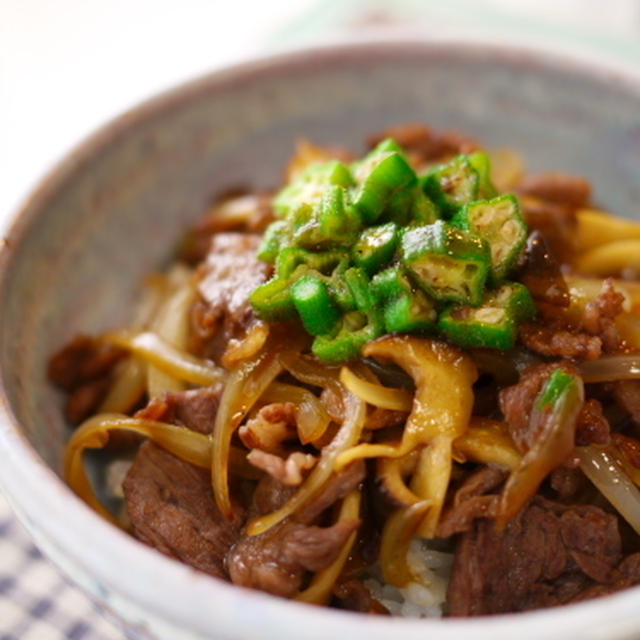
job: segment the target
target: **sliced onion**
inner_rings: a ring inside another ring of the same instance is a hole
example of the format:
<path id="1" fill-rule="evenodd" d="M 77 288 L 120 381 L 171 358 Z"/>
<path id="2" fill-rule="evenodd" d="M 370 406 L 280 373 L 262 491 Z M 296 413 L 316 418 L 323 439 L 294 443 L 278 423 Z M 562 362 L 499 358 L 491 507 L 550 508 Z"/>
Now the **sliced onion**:
<path id="1" fill-rule="evenodd" d="M 631 268 L 636 270 L 640 269 L 640 239 L 623 239 L 607 243 L 589 250 L 580 256 L 575 263 L 576 271 L 585 274 L 593 274 L 605 276 L 619 273 L 626 269 Z"/>
<path id="2" fill-rule="evenodd" d="M 518 184 L 524 175 L 525 169 L 525 165 L 522 155 L 509 148 L 497 148 L 488 151 L 491 165 L 491 178 L 499 192 L 508 192 L 513 191 L 514 187 Z"/>
<path id="3" fill-rule="evenodd" d="M 339 380 L 340 368 L 324 365 L 314 358 L 303 356 L 294 360 L 286 358 L 281 358 L 284 368 L 295 378 L 301 382 L 323 389 L 322 401 L 331 418 L 342 423 L 344 417 L 343 401 L 344 389 Z"/>
<path id="4" fill-rule="evenodd" d="M 299 439 L 302 444 L 306 444 L 316 441 L 324 435 L 331 419 L 325 408 L 317 396 L 307 389 L 298 386 L 275 382 L 268 387 L 263 396 L 262 399 L 268 402 L 293 402 L 297 408 L 296 420 Z"/>
<path id="5" fill-rule="evenodd" d="M 155 421 L 139 419 L 120 414 L 106 413 L 97 415 L 84 422 L 73 434 L 67 446 L 64 464 L 66 481 L 72 489 L 77 494 L 95 510 L 109 520 L 117 524 L 116 520 L 102 505 L 96 496 L 86 474 L 83 461 L 83 454 L 86 449 L 101 449 L 109 442 L 109 432 L 123 430 L 138 433 L 149 438 L 154 442 L 182 459 L 198 466 L 208 468 L 211 457 L 211 441 L 209 437 L 186 428 Z"/>
<path id="6" fill-rule="evenodd" d="M 179 351 L 186 352 L 188 344 L 189 332 L 189 313 L 196 296 L 196 291 L 191 274 L 188 270 L 174 270 L 169 276 L 171 287 L 165 299 L 158 310 L 151 326 L 151 330 L 161 339 Z M 182 391 L 185 387 L 184 380 L 152 364 L 147 370 L 147 388 L 150 397 L 157 397 L 168 391 Z"/>
<path id="7" fill-rule="evenodd" d="M 631 220 L 615 216 L 607 212 L 591 209 L 579 209 L 576 214 L 578 224 L 577 231 L 577 243 L 580 250 L 585 251 L 611 242 L 633 238 L 640 239 L 640 224 Z"/>
<path id="8" fill-rule="evenodd" d="M 407 507 L 421 501 L 421 498 L 408 488 L 403 477 L 411 475 L 417 466 L 421 451 L 419 449 L 415 449 L 402 458 L 379 458 L 377 461 L 377 478 L 386 493 L 399 507 Z"/>
<path id="9" fill-rule="evenodd" d="M 612 455 L 603 448 L 591 445 L 587 447 L 580 447 L 576 449 L 581 461 L 580 467 L 585 474 L 621 515 L 633 528 L 640 535 L 640 491 L 623 471 Z"/>
<path id="10" fill-rule="evenodd" d="M 512 470 L 518 467 L 522 457 L 515 446 L 504 423 L 484 418 L 473 418 L 469 428 L 463 435 L 458 437 L 453 443 L 453 458 L 459 462 L 463 463 L 469 460 L 479 463 L 497 465 Z"/>
<path id="11" fill-rule="evenodd" d="M 360 439 L 366 416 L 366 404 L 356 396 L 347 392 L 344 399 L 345 411 L 345 418 L 338 432 L 330 444 L 323 449 L 320 460 L 303 483 L 298 491 L 277 511 L 254 520 L 250 522 L 247 529 L 250 535 L 257 535 L 266 531 L 290 515 L 310 501 L 322 488 L 333 472 L 335 459 L 343 451 L 351 447 Z"/>
<path id="12" fill-rule="evenodd" d="M 313 604 L 327 605 L 331 598 L 333 588 L 347 561 L 357 537 L 357 531 L 354 531 L 348 538 L 336 559 L 329 567 L 315 574 L 309 587 L 296 596 L 297 600 Z M 344 498 L 337 521 L 355 520 L 359 518 L 361 495 L 360 491 L 354 490 Z"/>
<path id="13" fill-rule="evenodd" d="M 345 366 L 341 368 L 340 376 L 340 380 L 345 386 L 350 391 L 369 404 L 387 409 L 410 412 L 413 404 L 413 393 L 405 389 L 396 389 L 387 387 L 371 382 L 364 380 L 356 375 L 350 368 Z"/>
<path id="14" fill-rule="evenodd" d="M 593 383 L 611 381 L 626 379 L 640 379 L 640 353 L 609 356 L 595 360 L 581 363 L 579 368 L 582 377 L 585 383 Z"/>
<path id="15" fill-rule="evenodd" d="M 251 408 L 282 370 L 277 351 L 273 349 L 268 349 L 229 374 L 220 401 L 213 428 L 213 445 L 211 465 L 212 482 L 214 495 L 218 508 L 225 517 L 232 520 L 233 514 L 229 490 L 229 455 L 232 437 L 238 427 Z"/>
<path id="16" fill-rule="evenodd" d="M 159 369 L 180 380 L 203 386 L 210 386 L 222 382 L 226 376 L 226 372 L 210 362 L 196 357 L 184 351 L 177 349 L 150 331 L 130 331 L 122 330 L 105 334 L 100 338 L 107 342 L 128 350 L 142 358 Z"/>
<path id="17" fill-rule="evenodd" d="M 423 520 L 431 505 L 429 499 L 395 511 L 386 521 L 382 535 L 379 558 L 385 581 L 399 588 L 403 588 L 416 577 L 407 563 L 407 555 L 410 544 L 420 524 Z"/>
<path id="18" fill-rule="evenodd" d="M 127 413 L 134 408 L 144 395 L 146 388 L 146 365 L 136 357 L 129 357 L 117 367 L 114 380 L 106 396 L 99 407 L 97 413 Z"/>

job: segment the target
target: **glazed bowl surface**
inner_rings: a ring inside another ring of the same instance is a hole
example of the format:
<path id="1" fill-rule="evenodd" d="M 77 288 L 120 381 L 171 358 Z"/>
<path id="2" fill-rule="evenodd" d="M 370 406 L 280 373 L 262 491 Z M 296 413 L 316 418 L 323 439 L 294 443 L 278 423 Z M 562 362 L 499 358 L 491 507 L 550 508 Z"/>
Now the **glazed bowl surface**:
<path id="1" fill-rule="evenodd" d="M 41 548 L 75 580 L 142 632 L 160 638 L 285 639 L 346 637 L 366 640 L 454 638 L 469 634 L 476 638 L 633 638 L 640 629 L 640 587 L 582 604 L 532 613 L 467 620 L 424 620 L 369 617 L 293 603 L 228 585 L 163 556 L 105 522 L 74 496 L 61 479 L 61 461 L 69 430 L 62 416 L 62 398 L 47 382 L 45 374 L 48 357 L 77 332 L 98 332 L 126 321 L 145 275 L 167 263 L 182 229 L 202 213 L 216 193 L 237 185 L 260 188 L 275 186 L 298 137 L 363 150 L 367 135 L 394 123 L 419 122 L 470 133 L 491 147 L 508 146 L 522 152 L 531 168 L 565 170 L 585 175 L 592 181 L 597 199 L 621 215 L 640 215 L 640 81 L 630 73 L 544 53 L 471 42 L 378 42 L 326 47 L 277 55 L 218 72 L 159 96 L 116 119 L 65 158 L 26 201 L 2 243 L 0 258 L 0 485 Z"/>

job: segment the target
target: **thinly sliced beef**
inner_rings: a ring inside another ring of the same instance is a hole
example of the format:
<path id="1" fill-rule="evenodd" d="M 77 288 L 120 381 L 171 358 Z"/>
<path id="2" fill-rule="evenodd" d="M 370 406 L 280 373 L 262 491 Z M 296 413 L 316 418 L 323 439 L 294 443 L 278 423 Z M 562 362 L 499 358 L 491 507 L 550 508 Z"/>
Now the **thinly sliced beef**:
<path id="1" fill-rule="evenodd" d="M 231 341 L 242 340 L 258 320 L 249 301 L 249 295 L 258 286 L 267 280 L 271 272 L 271 266 L 257 259 L 256 252 L 261 240 L 259 235 L 243 233 L 220 233 L 213 236 L 206 259 L 198 271 L 198 287 L 199 297 L 192 310 L 192 325 L 195 337 L 195 349 L 204 356 L 219 361 Z"/>
<path id="2" fill-rule="evenodd" d="M 81 422 L 92 414 L 98 407 L 106 395 L 110 387 L 114 367 L 125 355 L 124 351 L 88 336 L 79 335 L 51 358 L 48 368 L 48 377 L 55 384 L 69 393 L 65 408 L 66 416 L 71 423 L 76 424 Z"/>
<path id="3" fill-rule="evenodd" d="M 531 431 L 529 418 L 536 399 L 550 375 L 555 369 L 560 368 L 575 373 L 575 367 L 568 362 L 537 365 L 524 370 L 518 383 L 502 390 L 499 395 L 500 407 L 509 426 L 510 433 L 515 443 L 521 451 L 526 452 L 533 447 L 539 435 Z M 610 426 L 602 411 L 602 405 L 595 399 L 589 399 L 584 404 L 577 419 L 576 430 L 576 444 L 584 446 L 591 444 L 599 444 L 603 445 L 609 443 Z"/>
<path id="4" fill-rule="evenodd" d="M 465 616 L 512 612 L 563 604 L 579 599 L 584 592 L 600 584 L 613 590 L 622 575 L 621 543 L 616 516 L 589 505 L 561 505 L 537 497 L 499 533 L 491 520 L 482 519 L 475 522 L 473 529 L 461 536 L 457 547 L 452 576 L 448 590 L 449 616 Z"/>
<path id="5" fill-rule="evenodd" d="M 616 290 L 612 279 L 606 279 L 601 290 L 597 297 L 585 306 L 581 323 L 583 330 L 591 335 L 600 337 L 605 351 L 613 352 L 619 349 L 621 341 L 618 331 L 615 325 L 615 320 L 623 311 L 625 299 L 621 292 Z"/>
<path id="6" fill-rule="evenodd" d="M 251 194 L 242 189 L 236 189 L 220 195 L 216 200 L 210 210 L 188 230 L 183 238 L 178 250 L 180 259 L 194 266 L 198 264 L 206 257 L 212 237 L 217 233 L 235 231 L 262 232 L 273 219 L 273 212 L 271 206 L 272 194 L 268 193 Z"/>
<path id="7" fill-rule="evenodd" d="M 499 495 L 489 492 L 497 488 L 507 477 L 507 472 L 496 467 L 484 466 L 469 476 L 455 493 L 452 503 L 444 512 L 440 520 L 438 528 L 438 537 L 446 538 L 468 530 L 477 518 L 487 518 L 495 516 L 497 512 Z"/>
<path id="8" fill-rule="evenodd" d="M 232 582 L 242 586 L 253 588 L 284 597 L 293 597 L 299 590 L 306 572 L 324 569 L 334 561 L 348 538 L 359 527 L 359 522 L 355 520 L 345 520 L 328 527 L 309 526 L 293 522 L 281 523 L 263 534 L 256 536 L 244 536 L 242 541 L 234 546 L 227 557 L 227 566 Z"/>
<path id="9" fill-rule="evenodd" d="M 61 388 L 67 391 L 73 391 L 85 383 L 101 378 L 110 372 L 117 361 L 125 355 L 124 351 L 91 337 L 79 335 L 50 359 L 48 370 L 48 375 L 51 381 Z"/>
<path id="10" fill-rule="evenodd" d="M 591 197 L 591 186 L 589 182 L 581 177 L 558 172 L 547 172 L 538 174 L 528 174 L 521 181 L 517 187 L 519 193 L 539 198 L 545 201 L 570 207 L 574 209 L 587 206 Z"/>
<path id="11" fill-rule="evenodd" d="M 217 510 L 211 489 L 210 473 L 178 458 L 152 443 L 146 443 L 140 449 L 123 485 L 128 514 L 136 537 L 165 554 L 174 557 L 195 568 L 220 578 L 228 578 L 223 562 L 229 550 L 239 535 L 244 518 L 243 508 L 235 506 L 236 515 L 232 523 L 228 521 Z"/>
<path id="12" fill-rule="evenodd" d="M 377 600 L 372 596 L 369 590 L 360 580 L 354 578 L 336 585 L 333 592 L 334 595 L 339 602 L 341 608 L 362 613 L 367 613 L 385 615 L 390 615 L 389 611 Z"/>
<path id="13" fill-rule="evenodd" d="M 593 336 L 587 333 L 561 328 L 557 328 L 541 322 L 532 322 L 521 325 L 519 332 L 519 338 L 524 345 L 531 350 L 548 357 L 562 357 L 583 360 L 594 360 L 600 357 L 602 350 L 602 340 L 597 336 Z"/>
<path id="14" fill-rule="evenodd" d="M 167 392 L 163 396 L 152 398 L 148 405 L 136 413 L 136 417 L 176 424 L 183 426 L 203 434 L 208 434 L 212 431 L 222 391 L 221 385 L 216 387 L 201 388 L 180 392 Z"/>
<path id="15" fill-rule="evenodd" d="M 350 535 L 359 527 L 359 520 L 345 520 L 328 527 L 316 526 L 312 524 L 322 512 L 356 488 L 364 477 L 364 464 L 354 464 L 332 478 L 311 506 L 298 512 L 295 519 L 289 518 L 261 534 L 252 536 L 244 532 L 228 554 L 226 563 L 231 580 L 236 584 L 265 591 L 285 597 L 291 597 L 299 591 L 307 571 L 317 571 L 327 567 L 337 556 Z M 269 513 L 281 506 L 293 493 L 268 475 L 261 480 L 254 494 L 250 513 L 251 517 Z"/>
<path id="16" fill-rule="evenodd" d="M 414 166 L 419 169 L 439 161 L 445 161 L 454 155 L 470 153 L 480 148 L 475 140 L 458 133 L 449 131 L 443 132 L 433 130 L 421 124 L 406 124 L 388 128 L 368 140 L 371 148 L 386 138 L 392 138 L 407 151 Z"/>
<path id="17" fill-rule="evenodd" d="M 539 231 L 534 231 L 529 235 L 524 254 L 524 264 L 519 278 L 528 288 L 538 304 L 540 311 L 544 313 L 545 309 L 566 308 L 570 305 L 569 290 L 558 263 L 548 245 L 545 236 Z"/>
<path id="18" fill-rule="evenodd" d="M 640 427 L 640 381 L 636 380 L 620 380 L 612 383 L 611 386 L 615 400 L 627 413 L 632 422 L 636 425 Z"/>

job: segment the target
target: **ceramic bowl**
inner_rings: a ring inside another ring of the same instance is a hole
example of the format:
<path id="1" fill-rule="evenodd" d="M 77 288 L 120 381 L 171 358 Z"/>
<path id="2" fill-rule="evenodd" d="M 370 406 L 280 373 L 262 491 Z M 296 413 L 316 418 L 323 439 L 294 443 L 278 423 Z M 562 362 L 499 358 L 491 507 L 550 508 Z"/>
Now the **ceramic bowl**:
<path id="1" fill-rule="evenodd" d="M 201 214 L 216 192 L 235 185 L 275 186 L 296 139 L 303 136 L 320 143 L 337 143 L 361 151 L 366 135 L 391 124 L 412 121 L 469 132 L 491 146 L 506 145 L 522 151 L 533 169 L 551 168 L 577 172 L 592 179 L 597 197 L 618 213 L 637 214 L 640 200 L 640 81 L 632 75 L 536 52 L 480 44 L 405 42 L 335 46 L 280 55 L 219 72 L 153 99 L 110 123 L 61 162 L 19 210 L 0 254 L 0 460 L 0 481 L 4 491 L 39 546 L 74 579 L 140 631 L 162 638 L 276 639 L 329 638 L 422 640 L 426 637 L 525 638 L 634 638 L 640 628 L 640 587 L 583 604 L 532 613 L 467 620 L 425 620 L 370 617 L 303 605 L 238 588 L 199 573 L 156 552 L 103 521 L 71 493 L 60 478 L 62 453 L 69 433 L 61 412 L 62 400 L 44 377 L 48 357 L 76 332 L 96 332 L 124 321 L 144 275 L 167 261 L 182 228 Z"/>

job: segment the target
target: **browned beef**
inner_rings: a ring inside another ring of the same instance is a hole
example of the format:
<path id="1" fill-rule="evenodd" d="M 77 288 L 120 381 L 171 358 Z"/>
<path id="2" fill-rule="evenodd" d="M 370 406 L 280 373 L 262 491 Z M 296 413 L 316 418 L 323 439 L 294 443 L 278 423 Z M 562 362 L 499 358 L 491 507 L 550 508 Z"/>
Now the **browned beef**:
<path id="1" fill-rule="evenodd" d="M 613 433 L 611 439 L 622 455 L 627 463 L 636 469 L 640 469 L 640 440 L 620 433 Z"/>
<path id="2" fill-rule="evenodd" d="M 336 585 L 333 592 L 334 596 L 339 600 L 340 607 L 347 610 L 363 613 L 367 613 L 383 615 L 390 615 L 388 610 L 377 600 L 373 598 L 369 590 L 363 584 L 360 580 L 354 578 Z"/>
<path id="3" fill-rule="evenodd" d="M 574 209 L 565 205 L 525 196 L 521 200 L 523 215 L 530 230 L 542 234 L 546 240 L 550 251 L 556 259 L 564 263 L 569 262 L 575 253 L 577 247 L 576 242 L 577 216 Z"/>
<path id="4" fill-rule="evenodd" d="M 622 313 L 625 300 L 624 296 L 616 290 L 612 279 L 606 279 L 603 284 L 602 290 L 595 299 L 586 304 L 580 323 L 582 330 L 591 335 L 601 338 L 604 352 L 612 353 L 618 351 L 623 344 L 615 323 L 616 318 Z"/>
<path id="5" fill-rule="evenodd" d="M 80 335 L 51 357 L 48 367 L 48 377 L 55 384 L 70 393 L 65 406 L 65 412 L 69 421 L 74 424 L 80 423 L 95 411 L 106 395 L 110 387 L 113 369 L 120 359 L 126 355 L 124 351 L 91 337 Z"/>
<path id="6" fill-rule="evenodd" d="M 95 338 L 82 335 L 79 335 L 51 358 L 48 368 L 48 375 L 51 381 L 66 391 L 73 391 L 85 383 L 101 378 L 110 372 L 117 361 L 121 359 L 126 353 L 122 350 L 105 343 Z"/>
<path id="7" fill-rule="evenodd" d="M 576 427 L 576 446 L 586 446 L 590 444 L 605 445 L 609 443 L 610 435 L 610 425 L 603 412 L 601 403 L 595 399 L 588 399 L 584 404 L 579 416 Z"/>
<path id="8" fill-rule="evenodd" d="M 206 257 L 213 236 L 217 233 L 233 231 L 262 232 L 273 219 L 273 212 L 271 207 L 272 195 L 268 193 L 248 194 L 244 189 L 235 189 L 222 194 L 214 203 L 210 211 L 187 231 L 178 249 L 179 259 L 196 266 Z M 229 215 L 233 211 L 239 213 L 248 211 L 250 215 Z"/>
<path id="9" fill-rule="evenodd" d="M 636 380 L 620 380 L 612 383 L 611 386 L 615 400 L 628 414 L 634 424 L 640 426 L 640 381 Z"/>
<path id="10" fill-rule="evenodd" d="M 369 145 L 373 147 L 386 138 L 390 137 L 397 141 L 407 152 L 413 165 L 417 168 L 421 168 L 439 161 L 445 161 L 454 155 L 470 153 L 480 148 L 475 140 L 456 132 L 447 131 L 443 132 L 435 131 L 422 124 L 405 124 L 388 128 L 369 139 Z"/>
<path id="11" fill-rule="evenodd" d="M 449 615 L 466 616 L 520 611 L 566 603 L 580 598 L 581 593 L 597 584 L 614 585 L 619 576 L 617 566 L 621 560 L 621 545 L 616 516 L 589 505 L 565 506 L 536 497 L 502 532 L 496 531 L 493 521 L 482 519 L 475 522 L 473 529 L 461 536 L 457 547 L 452 576 L 448 590 Z"/>
<path id="12" fill-rule="evenodd" d="M 128 514 L 136 537 L 165 554 L 177 558 L 188 565 L 217 577 L 227 578 L 223 560 L 239 534 L 244 517 L 242 508 L 236 505 L 236 515 L 233 522 L 227 521 L 217 509 L 211 490 L 210 473 L 178 458 L 152 443 L 146 443 L 140 449 L 123 485 Z"/>
<path id="13" fill-rule="evenodd" d="M 484 466 L 477 471 L 470 475 L 456 491 L 451 505 L 444 510 L 438 526 L 438 537 L 446 538 L 468 530 L 477 518 L 487 518 L 495 516 L 497 512 L 499 495 L 488 493 L 498 487 L 507 477 L 507 472 L 496 467 Z"/>
<path id="14" fill-rule="evenodd" d="M 565 308 L 569 306 L 570 302 L 569 290 L 560 269 L 559 265 L 547 244 L 545 237 L 540 231 L 533 231 L 529 236 L 524 254 L 524 264 L 519 278 L 529 289 L 532 295 L 540 307 L 542 313 L 546 307 L 554 307 Z"/>
<path id="15" fill-rule="evenodd" d="M 553 471 L 549 476 L 550 486 L 556 492 L 558 499 L 565 502 L 574 499 L 578 493 L 590 484 L 587 478 L 579 468 L 574 468 L 567 466 L 561 466 Z"/>
<path id="16" fill-rule="evenodd" d="M 500 407 L 509 426 L 510 434 L 518 448 L 523 452 L 529 450 L 534 444 L 539 434 L 531 432 L 529 418 L 536 399 L 548 378 L 555 369 L 560 367 L 575 373 L 574 367 L 566 362 L 561 363 L 537 365 L 526 369 L 522 372 L 520 380 L 517 384 L 503 389 L 499 395 Z M 610 428 L 609 423 L 603 413 L 601 403 L 594 399 L 589 399 L 584 404 L 577 419 L 576 430 L 576 444 L 583 446 L 590 444 L 599 444 L 603 445 L 609 443 Z"/>
<path id="17" fill-rule="evenodd" d="M 310 506 L 297 512 L 295 519 L 289 518 L 262 534 L 254 536 L 244 532 L 227 555 L 227 567 L 232 581 L 242 586 L 263 590 L 276 595 L 291 597 L 300 589 L 307 571 L 317 571 L 327 567 L 337 556 L 350 535 L 359 527 L 359 520 L 344 520 L 327 528 L 311 525 L 321 513 L 358 486 L 364 476 L 364 464 L 349 465 L 343 472 L 334 475 Z M 249 516 L 257 516 L 277 510 L 292 494 L 291 489 L 285 489 L 271 477 L 267 475 L 259 484 L 254 494 Z"/>
<path id="18" fill-rule="evenodd" d="M 591 184 L 582 177 L 556 172 L 547 172 L 538 174 L 529 174 L 524 177 L 517 187 L 519 193 L 536 197 L 546 201 L 575 208 L 587 206 L 591 196 Z"/>
<path id="19" fill-rule="evenodd" d="M 522 451 L 528 451 L 535 443 L 538 434 L 532 433 L 529 427 L 529 418 L 537 396 L 542 389 L 546 381 L 555 369 L 570 365 L 543 364 L 527 368 L 522 372 L 519 383 L 502 390 L 499 395 L 499 400 L 501 409 L 509 426 L 510 434 L 518 448 Z"/>
<path id="20" fill-rule="evenodd" d="M 99 407 L 106 395 L 111 385 L 111 378 L 108 374 L 102 377 L 85 383 L 77 387 L 69 396 L 65 405 L 65 413 L 69 421 L 73 424 L 79 424 L 93 414 Z"/>
<path id="21" fill-rule="evenodd" d="M 359 527 L 359 522 L 354 520 L 343 520 L 330 527 L 309 526 L 289 521 L 278 524 L 263 534 L 256 536 L 244 536 L 240 542 L 233 547 L 227 557 L 227 566 L 232 582 L 241 586 L 253 588 L 284 597 L 293 597 L 300 588 L 306 571 L 316 571 L 326 568 L 335 560 L 348 538 Z"/>
<path id="22" fill-rule="evenodd" d="M 249 301 L 249 294 L 267 279 L 271 272 L 271 266 L 257 259 L 256 252 L 260 242 L 260 236 L 256 234 L 236 233 L 220 233 L 213 236 L 206 259 L 198 270 L 198 286 L 199 298 L 194 305 L 192 312 L 192 325 L 195 337 L 195 350 L 202 355 L 219 361 L 231 341 L 241 340 L 258 320 Z"/>
<path id="23" fill-rule="evenodd" d="M 527 348 L 544 356 L 572 358 L 583 360 L 594 360 L 600 357 L 602 350 L 602 341 L 599 337 L 590 335 L 588 333 L 564 329 L 557 329 L 545 323 L 539 322 L 531 322 L 520 325 L 519 334 L 520 340 Z"/>
<path id="24" fill-rule="evenodd" d="M 203 434 L 208 434 L 212 432 L 222 390 L 221 385 L 216 387 L 202 388 L 180 392 L 168 392 L 160 397 L 152 398 L 147 406 L 136 413 L 136 417 L 165 422 L 180 425 Z"/>

